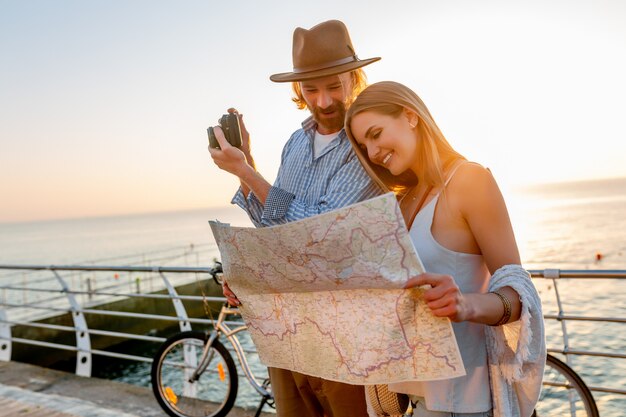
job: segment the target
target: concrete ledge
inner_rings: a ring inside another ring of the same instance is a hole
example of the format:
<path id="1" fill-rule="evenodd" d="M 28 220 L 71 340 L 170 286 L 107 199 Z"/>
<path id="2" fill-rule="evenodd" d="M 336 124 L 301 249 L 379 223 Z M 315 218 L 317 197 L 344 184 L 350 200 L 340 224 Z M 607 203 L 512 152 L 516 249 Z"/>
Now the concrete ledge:
<path id="1" fill-rule="evenodd" d="M 21 415 L 32 417 L 54 416 L 83 417 L 162 417 L 166 414 L 160 409 L 149 388 L 96 378 L 87 378 L 68 373 L 17 362 L 0 362 L 0 416 Z M 233 417 L 253 417 L 256 410 L 245 410 L 235 408 L 228 414 Z M 271 413 L 261 413 L 265 417 L 276 416 Z M 21 410 L 16 414 L 16 408 Z M 12 414 L 5 414 L 6 410 Z"/>

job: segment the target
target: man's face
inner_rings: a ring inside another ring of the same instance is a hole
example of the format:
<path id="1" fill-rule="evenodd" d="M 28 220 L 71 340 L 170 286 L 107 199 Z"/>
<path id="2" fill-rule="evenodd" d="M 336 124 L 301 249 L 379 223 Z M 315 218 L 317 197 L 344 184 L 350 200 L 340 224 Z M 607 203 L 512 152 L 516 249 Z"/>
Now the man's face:
<path id="1" fill-rule="evenodd" d="M 346 102 L 352 89 L 352 84 L 350 73 L 345 73 L 301 82 L 300 83 L 302 95 L 314 119 L 318 125 L 317 129 L 320 134 L 329 134 L 337 132 L 343 128 L 345 114 L 346 112 Z"/>

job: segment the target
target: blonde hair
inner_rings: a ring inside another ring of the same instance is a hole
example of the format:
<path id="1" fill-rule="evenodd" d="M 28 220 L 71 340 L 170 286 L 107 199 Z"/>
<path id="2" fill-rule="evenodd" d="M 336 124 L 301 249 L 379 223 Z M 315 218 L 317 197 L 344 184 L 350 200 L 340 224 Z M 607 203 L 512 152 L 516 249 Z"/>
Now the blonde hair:
<path id="1" fill-rule="evenodd" d="M 445 180 L 443 171 L 456 161 L 466 159 L 451 147 L 438 127 L 426 106 L 416 93 L 400 83 L 387 81 L 373 84 L 366 88 L 354 101 L 346 113 L 345 128 L 347 134 L 360 161 L 368 173 L 381 187 L 400 194 L 406 192 L 409 187 L 416 185 L 418 181 L 424 184 L 435 187 L 443 187 Z M 417 173 L 409 170 L 400 175 L 394 176 L 385 168 L 371 162 L 365 152 L 356 142 L 351 129 L 352 118 L 357 114 L 368 111 L 391 116 L 395 118 L 400 117 L 405 108 L 413 112 L 418 116 L 416 139 L 421 138 L 417 144 Z"/>
<path id="2" fill-rule="evenodd" d="M 352 88 L 350 93 L 346 100 L 346 105 L 350 105 L 354 100 L 367 86 L 367 78 L 364 70 L 360 68 L 350 72 L 350 76 L 352 83 Z M 294 96 L 292 100 L 300 110 L 307 109 L 308 107 L 303 97 L 299 80 L 291 83 Z"/>

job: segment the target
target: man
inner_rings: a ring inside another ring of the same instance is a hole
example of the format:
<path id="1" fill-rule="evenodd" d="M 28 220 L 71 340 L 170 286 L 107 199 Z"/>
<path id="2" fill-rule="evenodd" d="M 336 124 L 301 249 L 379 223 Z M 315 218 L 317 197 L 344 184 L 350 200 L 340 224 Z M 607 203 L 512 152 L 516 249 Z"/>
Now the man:
<path id="1" fill-rule="evenodd" d="M 341 21 L 331 20 L 317 25 L 308 30 L 296 27 L 293 36 L 293 72 L 273 74 L 270 79 L 275 82 L 291 82 L 295 95 L 293 100 L 300 109 L 308 109 L 312 115 L 302 123 L 302 128 L 293 133 L 283 149 L 280 167 L 274 185 L 270 185 L 256 170 L 250 150 L 249 135 L 242 121 L 242 145 L 240 150 L 229 145 L 219 127 L 214 128 L 221 149 L 209 148 L 213 160 L 218 167 L 235 175 L 240 179 L 241 186 L 231 202 L 244 209 L 257 227 L 276 225 L 308 217 L 338 208 L 379 195 L 381 191 L 364 171 L 354 153 L 343 129 L 344 117 L 348 105 L 367 83 L 362 67 L 380 59 L 376 58 L 361 60 L 356 55 L 346 27 Z M 282 369 L 269 368 L 278 416 L 342 417 L 367 415 L 363 387 L 329 381 Z M 231 304 L 238 305 L 239 301 L 226 284 L 223 291 Z"/>

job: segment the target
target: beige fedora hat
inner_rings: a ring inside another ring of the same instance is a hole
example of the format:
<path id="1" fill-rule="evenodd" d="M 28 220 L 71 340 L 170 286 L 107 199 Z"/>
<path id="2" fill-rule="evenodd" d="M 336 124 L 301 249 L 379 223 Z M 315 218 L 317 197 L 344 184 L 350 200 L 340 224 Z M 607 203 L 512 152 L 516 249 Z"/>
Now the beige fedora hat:
<path id="1" fill-rule="evenodd" d="M 337 20 L 331 20 L 319 24 L 308 30 L 299 27 L 294 30 L 293 39 L 293 71 L 271 75 L 270 79 L 275 82 L 301 81 L 338 74 L 354 70 L 379 60 L 379 57 L 361 60 L 356 55 L 347 29 L 344 23 Z"/>

